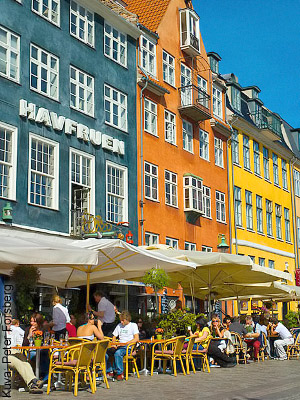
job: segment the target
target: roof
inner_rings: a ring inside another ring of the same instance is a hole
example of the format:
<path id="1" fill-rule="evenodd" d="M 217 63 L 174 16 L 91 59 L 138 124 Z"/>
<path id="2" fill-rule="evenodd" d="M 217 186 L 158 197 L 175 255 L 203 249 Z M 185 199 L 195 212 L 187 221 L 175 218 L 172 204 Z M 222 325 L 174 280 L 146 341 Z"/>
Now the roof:
<path id="1" fill-rule="evenodd" d="M 127 5 L 127 9 L 131 12 L 137 14 L 139 18 L 139 22 L 151 31 L 156 32 L 157 29 L 161 21 L 164 16 L 168 6 L 171 0 L 126 0 Z"/>
<path id="2" fill-rule="evenodd" d="M 98 0 L 102 3 L 108 7 L 113 11 L 123 18 L 127 20 L 129 22 L 135 25 L 137 24 L 138 20 L 137 21 L 137 16 L 132 12 L 129 11 L 131 10 L 126 10 L 126 8 L 122 7 L 123 6 L 119 4 L 112 0 Z"/>

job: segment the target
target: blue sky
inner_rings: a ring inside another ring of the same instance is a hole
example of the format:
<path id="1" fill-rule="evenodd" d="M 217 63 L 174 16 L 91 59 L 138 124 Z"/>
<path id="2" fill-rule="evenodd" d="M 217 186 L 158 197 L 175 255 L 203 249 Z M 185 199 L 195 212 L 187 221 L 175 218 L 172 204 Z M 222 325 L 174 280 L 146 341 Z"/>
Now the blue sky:
<path id="1" fill-rule="evenodd" d="M 261 90 L 260 98 L 269 109 L 277 113 L 295 128 L 300 127 L 300 0 L 194 0 L 193 5 L 200 17 L 200 28 L 206 51 L 216 51 L 222 58 L 219 65 L 221 74 L 233 72 L 238 78 L 241 86 L 257 85 Z"/>

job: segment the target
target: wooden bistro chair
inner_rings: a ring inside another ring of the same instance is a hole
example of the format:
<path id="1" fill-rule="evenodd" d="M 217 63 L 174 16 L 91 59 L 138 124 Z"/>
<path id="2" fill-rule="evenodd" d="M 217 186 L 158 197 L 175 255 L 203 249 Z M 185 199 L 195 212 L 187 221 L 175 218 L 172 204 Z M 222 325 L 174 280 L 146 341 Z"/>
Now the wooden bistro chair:
<path id="1" fill-rule="evenodd" d="M 236 332 L 231 332 L 232 342 L 235 349 L 236 355 L 236 360 L 238 365 L 240 363 L 238 362 L 242 359 L 244 360 L 244 364 L 246 364 L 247 363 L 246 350 L 244 346 L 243 345 L 243 341 L 241 336 Z"/>
<path id="2" fill-rule="evenodd" d="M 135 344 L 129 345 L 127 346 L 126 353 L 124 357 L 123 358 L 123 363 L 125 363 L 125 380 L 128 380 L 128 376 L 129 364 L 130 362 L 132 365 L 133 372 L 136 372 L 137 377 L 140 378 L 139 372 L 137 366 L 136 360 L 137 350 L 136 352 L 137 343 L 133 343 Z"/>
<path id="3" fill-rule="evenodd" d="M 268 344 L 266 335 L 262 331 L 262 345 L 260 347 L 258 355 L 258 361 L 260 361 L 260 358 L 263 362 L 265 359 L 265 358 L 269 359 L 269 355 L 267 353 L 267 348 Z"/>
<path id="4" fill-rule="evenodd" d="M 193 349 L 192 352 L 191 365 L 192 363 L 193 370 L 195 373 L 195 369 L 193 360 L 194 356 L 196 358 L 201 358 L 202 362 L 202 368 L 204 373 L 206 369 L 209 374 L 210 372 L 210 368 L 207 354 L 209 345 L 210 343 L 210 338 L 205 349 L 200 349 L 201 342 L 196 342 L 197 346 L 196 350 Z"/>
<path id="5" fill-rule="evenodd" d="M 297 359 L 299 358 L 300 348 L 300 334 L 294 333 L 293 336 L 294 340 L 294 344 L 290 345 L 287 346 L 287 356 L 289 360 L 292 357 L 297 357 Z"/>
<path id="6" fill-rule="evenodd" d="M 48 395 L 50 391 L 51 382 L 51 378 L 52 374 L 57 373 L 66 373 L 66 385 L 69 381 L 69 389 L 71 389 L 73 374 L 74 376 L 74 396 L 77 396 L 78 392 L 78 381 L 80 373 L 85 373 L 89 376 L 90 387 L 93 394 L 95 391 L 95 385 L 93 381 L 92 376 L 90 369 L 92 359 L 98 346 L 98 342 L 94 341 L 90 341 L 79 344 L 61 349 L 55 349 L 55 353 L 61 353 L 61 361 L 57 361 L 53 358 L 54 352 L 52 352 L 50 359 L 47 393 Z M 78 359 L 73 358 L 74 352 L 75 354 L 79 348 Z M 63 355 L 66 354 L 66 357 Z"/>
<path id="7" fill-rule="evenodd" d="M 92 372 L 94 387 L 95 392 L 96 390 L 96 376 L 98 372 L 101 372 L 103 376 L 103 380 L 107 388 L 108 389 L 109 389 L 109 385 L 106 374 L 106 362 L 105 358 L 107 349 L 109 345 L 110 341 L 109 339 L 102 339 L 104 340 L 97 341 L 98 347 L 97 345 L 95 356 L 93 357 L 92 364 Z"/>
<path id="8" fill-rule="evenodd" d="M 166 368 L 166 362 L 169 360 L 173 362 L 174 376 L 177 376 L 176 360 L 180 361 L 182 369 L 184 375 L 186 375 L 182 358 L 182 352 L 185 339 L 185 336 L 180 336 L 160 342 L 155 343 L 152 348 L 151 374 L 151 376 L 153 375 L 154 365 L 155 360 L 163 360 L 163 371 L 165 374 Z M 158 345 L 161 345 L 161 350 L 157 349 Z"/>
<path id="9" fill-rule="evenodd" d="M 182 357 L 186 362 L 186 372 L 189 376 L 190 372 L 190 363 L 192 367 L 194 373 L 196 373 L 195 366 L 194 367 L 193 357 L 192 353 L 196 337 L 195 336 L 191 336 L 190 338 L 189 336 L 188 346 L 186 349 L 182 350 Z"/>

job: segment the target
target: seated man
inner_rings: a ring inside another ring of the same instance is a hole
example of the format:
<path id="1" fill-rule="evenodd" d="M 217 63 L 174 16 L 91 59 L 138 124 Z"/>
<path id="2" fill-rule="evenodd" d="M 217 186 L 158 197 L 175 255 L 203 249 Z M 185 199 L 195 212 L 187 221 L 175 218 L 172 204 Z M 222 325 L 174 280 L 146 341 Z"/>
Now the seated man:
<path id="1" fill-rule="evenodd" d="M 294 340 L 292 335 L 288 329 L 281 323 L 280 323 L 276 317 L 272 317 L 270 320 L 271 324 L 271 335 L 279 335 L 280 339 L 275 341 L 274 344 L 277 353 L 279 357 L 279 360 L 285 360 L 287 359 L 287 355 L 284 346 L 290 345 L 294 343 Z"/>
<path id="2" fill-rule="evenodd" d="M 128 345 L 136 343 L 139 341 L 139 332 L 137 324 L 131 322 L 131 314 L 127 311 L 122 311 L 120 315 L 120 322 L 114 330 L 113 333 L 113 337 L 112 341 L 115 342 L 119 337 L 119 342 L 123 344 L 122 346 L 112 346 L 107 352 L 107 356 L 114 356 L 114 361 L 116 370 L 117 380 L 124 380 L 123 371 L 123 357 L 125 356 Z M 109 360 L 107 357 L 107 375 L 113 378 L 113 370 Z"/>

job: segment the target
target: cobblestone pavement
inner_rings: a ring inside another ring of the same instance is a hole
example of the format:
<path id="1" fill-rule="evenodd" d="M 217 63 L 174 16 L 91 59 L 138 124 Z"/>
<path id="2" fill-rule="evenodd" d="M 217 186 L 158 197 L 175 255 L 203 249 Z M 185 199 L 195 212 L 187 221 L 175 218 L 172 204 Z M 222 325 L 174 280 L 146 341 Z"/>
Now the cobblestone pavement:
<path id="1" fill-rule="evenodd" d="M 192 400 L 196 399 L 241 400 L 300 400 L 300 360 L 280 361 L 271 360 L 247 365 L 241 365 L 228 369 L 216 368 L 212 369 L 210 374 L 202 372 L 192 373 L 188 376 L 179 375 L 175 377 L 170 375 L 143 376 L 139 379 L 132 375 L 127 382 L 111 382 L 109 390 L 105 389 L 102 382 L 94 396 L 88 390 L 81 390 L 78 394 L 79 399 L 94 399 L 99 397 L 103 400 L 112 400 L 116 399 L 125 400 L 139 399 L 146 400 L 159 398 L 165 400 Z M 74 399 L 73 393 L 56 390 L 49 395 L 43 394 L 43 399 Z M 28 400 L 42 397 L 12 390 L 12 399 Z"/>

